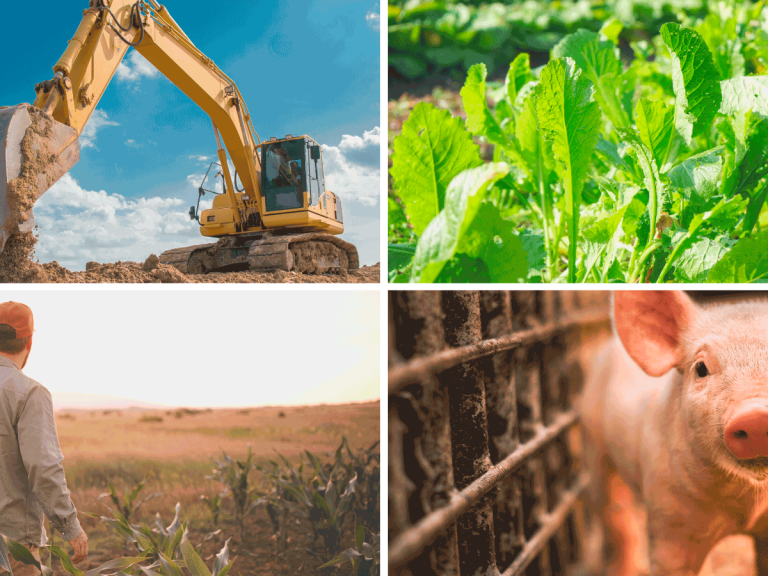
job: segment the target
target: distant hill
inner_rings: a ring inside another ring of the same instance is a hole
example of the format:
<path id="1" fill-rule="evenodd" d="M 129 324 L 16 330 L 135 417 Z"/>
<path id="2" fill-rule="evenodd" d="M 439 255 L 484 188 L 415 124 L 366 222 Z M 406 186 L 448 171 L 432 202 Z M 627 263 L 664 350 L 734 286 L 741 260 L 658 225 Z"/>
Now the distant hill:
<path id="1" fill-rule="evenodd" d="M 95 409 L 126 410 L 131 408 L 144 409 L 165 409 L 169 407 L 161 404 L 155 404 L 122 397 L 102 394 L 70 393 L 64 392 L 52 392 L 54 410 L 91 410 Z"/>

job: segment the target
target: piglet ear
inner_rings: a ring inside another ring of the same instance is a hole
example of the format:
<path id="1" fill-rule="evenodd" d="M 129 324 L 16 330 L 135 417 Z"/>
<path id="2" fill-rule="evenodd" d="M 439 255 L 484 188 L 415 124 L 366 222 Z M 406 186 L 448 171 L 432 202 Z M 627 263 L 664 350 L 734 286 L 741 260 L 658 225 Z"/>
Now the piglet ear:
<path id="1" fill-rule="evenodd" d="M 615 291 L 613 302 L 613 310 L 615 331 L 631 358 L 650 376 L 660 376 L 682 363 L 682 337 L 692 324 L 697 314 L 697 307 L 685 293 L 678 291 Z"/>

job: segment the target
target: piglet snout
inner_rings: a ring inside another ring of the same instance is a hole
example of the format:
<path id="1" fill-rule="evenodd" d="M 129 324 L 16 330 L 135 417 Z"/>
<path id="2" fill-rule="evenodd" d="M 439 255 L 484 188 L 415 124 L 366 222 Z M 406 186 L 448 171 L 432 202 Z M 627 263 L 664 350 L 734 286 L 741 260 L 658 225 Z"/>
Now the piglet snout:
<path id="1" fill-rule="evenodd" d="M 749 459 L 768 455 L 768 406 L 758 403 L 747 403 L 737 408 L 731 415 L 724 429 L 724 440 L 727 448 L 737 459 Z"/>

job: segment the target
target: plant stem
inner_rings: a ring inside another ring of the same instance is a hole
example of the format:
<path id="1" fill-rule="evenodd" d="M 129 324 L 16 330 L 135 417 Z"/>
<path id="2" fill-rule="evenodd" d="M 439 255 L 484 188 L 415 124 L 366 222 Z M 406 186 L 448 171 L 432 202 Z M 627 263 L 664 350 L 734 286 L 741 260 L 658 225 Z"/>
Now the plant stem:
<path id="1" fill-rule="evenodd" d="M 637 260 L 633 269 L 631 269 L 631 275 L 629 281 L 630 283 L 634 283 L 641 274 L 649 257 L 662 245 L 661 239 L 657 239 L 645 249 Z M 637 253 L 633 252 L 632 258 Z"/>
<path id="2" fill-rule="evenodd" d="M 674 248 L 667 260 L 664 267 L 657 280 L 656 283 L 663 283 L 664 278 L 669 268 L 673 262 L 676 258 L 684 243 L 692 237 L 691 235 L 687 234 Z"/>

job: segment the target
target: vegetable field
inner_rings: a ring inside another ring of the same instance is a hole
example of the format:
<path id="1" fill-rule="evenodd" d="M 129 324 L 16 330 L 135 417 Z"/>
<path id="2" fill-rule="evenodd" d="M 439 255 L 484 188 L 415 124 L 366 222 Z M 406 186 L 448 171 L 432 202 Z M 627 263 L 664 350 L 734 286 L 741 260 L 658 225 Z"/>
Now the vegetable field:
<path id="1" fill-rule="evenodd" d="M 90 542 L 90 554 L 77 568 L 69 564 L 68 546 L 46 526 L 50 544 L 42 553 L 45 573 L 58 575 L 137 574 L 164 576 L 254 576 L 308 574 L 335 576 L 378 574 L 379 490 L 379 403 L 216 410 L 169 410 L 75 411 L 56 413 L 69 489 Z M 14 551 L 14 542 L 0 537 L 0 544 Z"/>
<path id="2" fill-rule="evenodd" d="M 768 11 L 763 2 L 575 2 L 464 5 L 413 1 L 389 6 L 390 74 L 413 81 L 462 73 L 459 110 L 446 110 L 439 92 L 410 108 L 401 126 L 390 117 L 390 126 L 402 129 L 390 143 L 389 272 L 390 282 L 761 282 L 768 279 L 768 184 Z M 403 97 L 389 111 L 408 105 Z"/>

